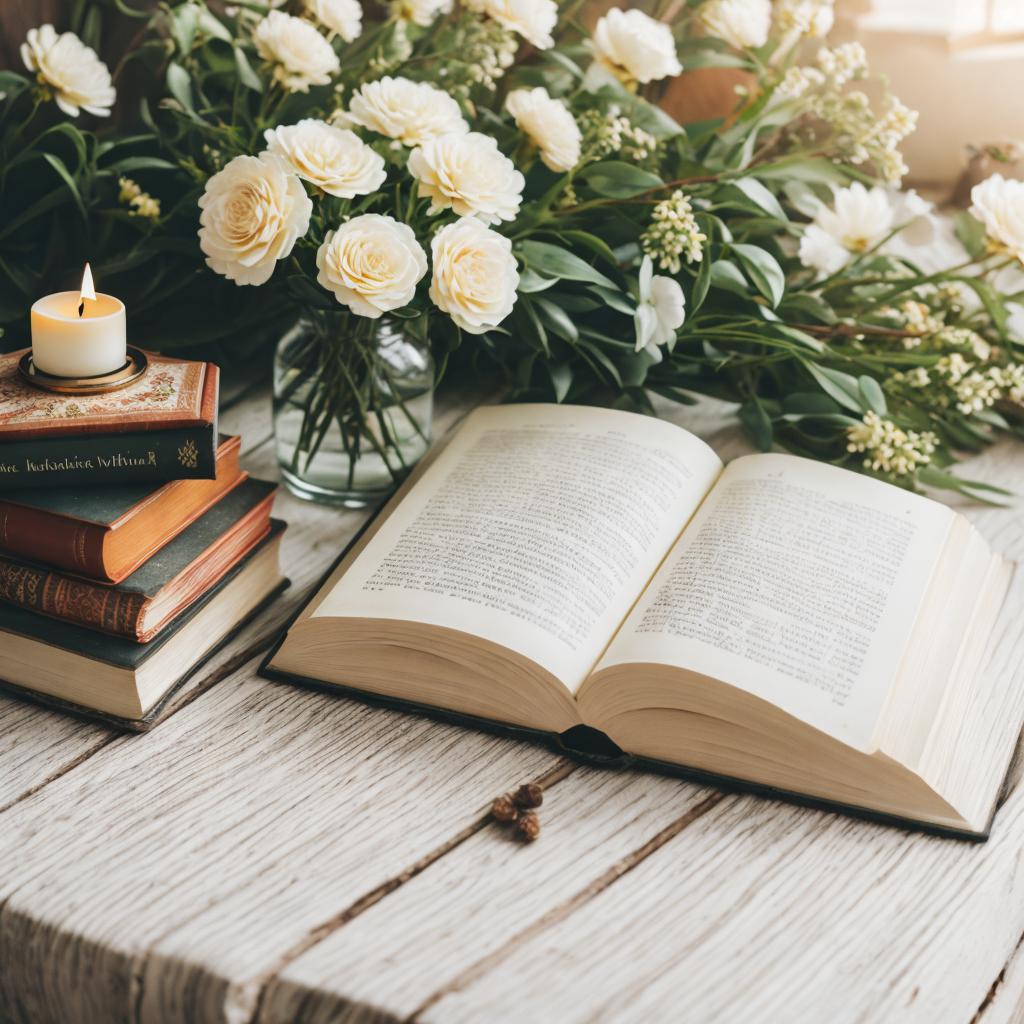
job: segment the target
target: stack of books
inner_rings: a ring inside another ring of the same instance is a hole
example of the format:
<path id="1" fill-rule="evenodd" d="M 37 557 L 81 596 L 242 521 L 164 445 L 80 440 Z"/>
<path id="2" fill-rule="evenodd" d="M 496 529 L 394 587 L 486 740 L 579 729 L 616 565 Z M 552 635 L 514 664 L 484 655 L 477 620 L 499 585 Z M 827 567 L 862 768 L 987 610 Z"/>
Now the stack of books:
<path id="1" fill-rule="evenodd" d="M 0 685 L 34 699 L 140 731 L 150 727 L 167 707 L 172 693 L 236 630 L 283 589 L 278 552 L 284 525 L 269 516 L 277 486 L 250 478 L 239 464 L 240 438 L 217 434 L 218 369 L 214 365 L 152 356 L 146 377 L 120 391 L 82 397 L 41 392 L 19 379 L 16 353 L 0 357 Z"/>

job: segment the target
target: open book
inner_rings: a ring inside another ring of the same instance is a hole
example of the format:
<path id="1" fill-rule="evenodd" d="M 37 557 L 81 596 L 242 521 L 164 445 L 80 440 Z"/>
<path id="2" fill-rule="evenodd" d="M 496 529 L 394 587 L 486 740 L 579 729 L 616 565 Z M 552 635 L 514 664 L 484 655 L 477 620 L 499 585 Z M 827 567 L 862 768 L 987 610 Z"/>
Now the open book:
<path id="1" fill-rule="evenodd" d="M 992 552 L 965 518 L 939 503 L 832 466 L 777 453 L 741 457 L 726 467 L 698 437 L 664 421 L 623 412 L 572 406 L 523 405 L 479 409 L 420 468 L 337 565 L 287 631 L 265 666 L 268 674 L 346 687 L 391 699 L 560 735 L 588 725 L 630 755 L 949 832 L 985 836 L 1024 715 L 1021 687 L 983 673 L 988 643 L 1014 568 Z"/>

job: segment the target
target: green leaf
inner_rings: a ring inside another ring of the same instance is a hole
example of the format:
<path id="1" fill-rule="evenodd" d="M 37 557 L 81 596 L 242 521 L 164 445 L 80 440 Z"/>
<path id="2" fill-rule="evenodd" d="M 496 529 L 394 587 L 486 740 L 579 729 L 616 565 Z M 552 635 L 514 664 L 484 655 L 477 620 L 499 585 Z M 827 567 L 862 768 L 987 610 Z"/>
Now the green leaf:
<path id="1" fill-rule="evenodd" d="M 84 220 L 88 220 L 88 216 L 84 201 L 80 193 L 78 185 L 60 158 L 50 153 L 44 153 L 43 158 L 59 175 L 69 190 Z"/>
<path id="2" fill-rule="evenodd" d="M 166 81 L 169 92 L 182 107 L 194 116 L 196 115 L 191 92 L 191 79 L 189 73 L 181 65 L 171 61 L 167 67 Z"/>
<path id="3" fill-rule="evenodd" d="M 206 35 L 230 43 L 234 42 L 231 33 L 210 11 L 207 7 L 203 6 L 198 9 L 198 28 Z"/>
<path id="4" fill-rule="evenodd" d="M 1008 313 L 997 291 L 987 282 L 982 279 L 963 275 L 958 275 L 950 279 L 962 282 L 973 290 L 974 290 L 1003 340 L 1008 340 Z"/>
<path id="5" fill-rule="evenodd" d="M 807 362 L 805 366 L 821 387 L 823 391 L 843 407 L 861 415 L 867 410 L 857 379 L 841 371 Z"/>
<path id="6" fill-rule="evenodd" d="M 825 344 L 819 339 L 798 329 L 783 323 L 774 323 L 772 329 L 775 333 L 796 343 L 803 347 L 819 353 L 826 350 Z"/>
<path id="7" fill-rule="evenodd" d="M 775 196 L 768 188 L 755 178 L 745 176 L 730 183 L 761 209 L 770 215 L 784 221 L 788 220 L 785 212 Z"/>
<path id="8" fill-rule="evenodd" d="M 178 170 L 177 165 L 162 158 L 146 156 L 139 156 L 135 157 L 129 157 L 111 164 L 103 170 L 118 174 L 123 174 L 140 170 Z"/>
<path id="9" fill-rule="evenodd" d="M 866 375 L 861 375 L 858 379 L 859 392 L 867 406 L 880 416 L 885 416 L 887 412 L 887 403 L 881 387 L 875 379 Z"/>
<path id="10" fill-rule="evenodd" d="M 234 50 L 234 58 L 240 81 L 244 86 L 255 92 L 262 93 L 264 88 L 261 80 L 252 67 L 245 53 L 241 48 L 236 46 Z"/>
<path id="11" fill-rule="evenodd" d="M 615 283 L 569 250 L 553 244 L 534 240 L 522 242 L 519 248 L 528 268 L 545 277 L 552 276 L 563 279 L 594 283 L 613 290 L 618 291 Z"/>
<path id="12" fill-rule="evenodd" d="M 785 276 L 775 257 L 765 250 L 753 245 L 742 243 L 734 243 L 732 248 L 758 291 L 771 302 L 772 308 L 777 307 L 783 296 L 785 288 Z"/>
<path id="13" fill-rule="evenodd" d="M 585 231 L 573 229 L 561 231 L 558 237 L 577 244 L 589 250 L 612 269 L 618 269 L 619 262 L 612 250 L 605 241 L 597 236 Z"/>
<path id="14" fill-rule="evenodd" d="M 712 286 L 732 292 L 745 298 L 749 298 L 749 285 L 737 266 L 729 260 L 721 259 L 712 264 L 709 272 L 710 282 Z"/>
<path id="15" fill-rule="evenodd" d="M 559 283 L 559 278 L 550 278 L 541 276 L 531 269 L 527 268 L 520 275 L 518 288 L 518 292 L 526 294 L 543 291 Z"/>
<path id="16" fill-rule="evenodd" d="M 709 253 L 705 253 L 700 263 L 691 294 L 689 315 L 693 315 L 702 305 L 706 297 L 711 281 L 711 272 L 712 262 Z"/>
<path id="17" fill-rule="evenodd" d="M 812 183 L 837 184 L 846 184 L 850 177 L 830 160 L 823 158 L 811 158 L 801 159 L 785 158 L 774 163 L 756 166 L 749 169 L 748 174 L 764 180 L 776 180 L 787 182 L 796 180 Z"/>
<path id="18" fill-rule="evenodd" d="M 784 413 L 792 415 L 831 415 L 839 412 L 840 407 L 835 401 L 827 395 L 820 392 L 796 392 L 785 395 L 782 401 Z"/>
<path id="19" fill-rule="evenodd" d="M 964 479 L 955 476 L 940 469 L 933 465 L 925 465 L 917 471 L 918 481 L 928 486 L 957 491 L 971 498 L 1002 507 L 1002 503 L 993 502 L 982 495 L 974 492 L 984 492 L 1007 496 L 1011 496 L 1013 492 L 984 482 Z"/>
<path id="20" fill-rule="evenodd" d="M 663 185 L 662 179 L 656 175 L 628 163 L 617 161 L 604 161 L 587 166 L 579 175 L 591 188 L 600 195 L 612 198 L 629 198 Z"/>
<path id="21" fill-rule="evenodd" d="M 635 312 L 635 307 L 631 300 L 616 289 L 610 289 L 595 285 L 591 285 L 587 290 L 598 297 L 608 306 L 625 315 L 632 317 Z"/>
<path id="22" fill-rule="evenodd" d="M 549 363 L 545 364 L 552 382 L 556 402 L 561 403 L 567 395 L 571 386 L 573 377 L 571 365 L 565 362 L 559 363 Z"/>
<path id="23" fill-rule="evenodd" d="M 979 259 L 986 253 L 986 234 L 984 226 L 967 211 L 959 211 L 954 215 L 955 231 L 957 237 L 972 258 Z"/>
<path id="24" fill-rule="evenodd" d="M 566 312 L 554 302 L 548 299 L 537 298 L 534 301 L 541 319 L 550 330 L 567 341 L 575 343 L 578 339 L 578 329 Z"/>
<path id="25" fill-rule="evenodd" d="M 773 430 L 771 421 L 760 402 L 756 398 L 752 398 L 739 407 L 738 415 L 757 447 L 764 452 L 770 451 L 773 445 Z"/>

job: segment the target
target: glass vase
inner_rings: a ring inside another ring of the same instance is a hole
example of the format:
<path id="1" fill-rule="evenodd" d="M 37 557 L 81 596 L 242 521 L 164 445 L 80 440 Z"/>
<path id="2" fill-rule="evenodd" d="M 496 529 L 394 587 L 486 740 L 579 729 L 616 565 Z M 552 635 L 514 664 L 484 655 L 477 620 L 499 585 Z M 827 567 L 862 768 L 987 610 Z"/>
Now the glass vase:
<path id="1" fill-rule="evenodd" d="M 355 508 L 378 502 L 390 494 L 428 449 L 431 438 L 434 367 L 428 346 L 403 329 L 403 321 L 390 319 L 373 320 L 344 312 L 313 312 L 303 316 L 278 342 L 274 365 L 273 410 L 276 453 L 282 477 L 291 492 L 303 499 Z"/>

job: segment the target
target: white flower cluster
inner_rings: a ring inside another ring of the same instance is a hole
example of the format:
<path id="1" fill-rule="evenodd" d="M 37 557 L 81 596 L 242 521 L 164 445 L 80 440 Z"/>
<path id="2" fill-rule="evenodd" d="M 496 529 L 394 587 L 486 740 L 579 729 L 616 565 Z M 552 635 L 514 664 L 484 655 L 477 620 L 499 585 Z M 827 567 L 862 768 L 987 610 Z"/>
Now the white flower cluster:
<path id="1" fill-rule="evenodd" d="M 864 453 L 863 466 L 867 469 L 897 477 L 905 477 L 912 474 L 920 467 L 929 463 L 938 443 L 936 435 L 931 431 L 920 432 L 902 429 L 889 419 L 884 419 L 873 411 L 868 411 L 864 416 L 861 424 L 847 428 L 847 450 L 852 453 Z"/>
<path id="2" fill-rule="evenodd" d="M 155 220 L 159 218 L 161 212 L 160 201 L 145 192 L 137 182 L 126 177 L 120 177 L 118 181 L 119 189 L 119 201 L 130 207 L 133 214 L 147 219 Z"/>
<path id="3" fill-rule="evenodd" d="M 707 236 L 701 232 L 693 214 L 689 200 L 681 190 L 676 190 L 671 197 L 660 202 L 654 207 L 651 223 L 641 236 L 641 249 L 656 261 L 660 269 L 666 270 L 673 274 L 680 273 L 682 257 L 688 262 L 699 262 L 703 257 L 702 245 Z"/>
<path id="4" fill-rule="evenodd" d="M 619 108 L 614 106 L 604 113 L 596 109 L 589 109 L 582 114 L 579 122 L 582 133 L 586 140 L 585 149 L 587 160 L 599 160 L 614 154 L 620 154 L 636 161 L 641 161 L 654 154 L 659 141 L 649 132 L 633 124 L 628 117 L 620 113 Z"/>
<path id="5" fill-rule="evenodd" d="M 867 60 L 863 45 L 852 41 L 832 49 L 823 48 L 817 53 L 816 66 L 794 66 L 787 70 L 773 92 L 773 104 L 806 98 L 809 113 L 829 125 L 836 137 L 836 145 L 853 164 L 873 162 L 887 182 L 898 184 L 907 171 L 899 151 L 899 145 L 915 128 L 918 115 L 893 96 L 887 96 L 882 112 L 876 114 L 867 95 L 858 90 L 848 92 L 844 89 L 851 81 L 865 77 L 867 70 Z"/>

